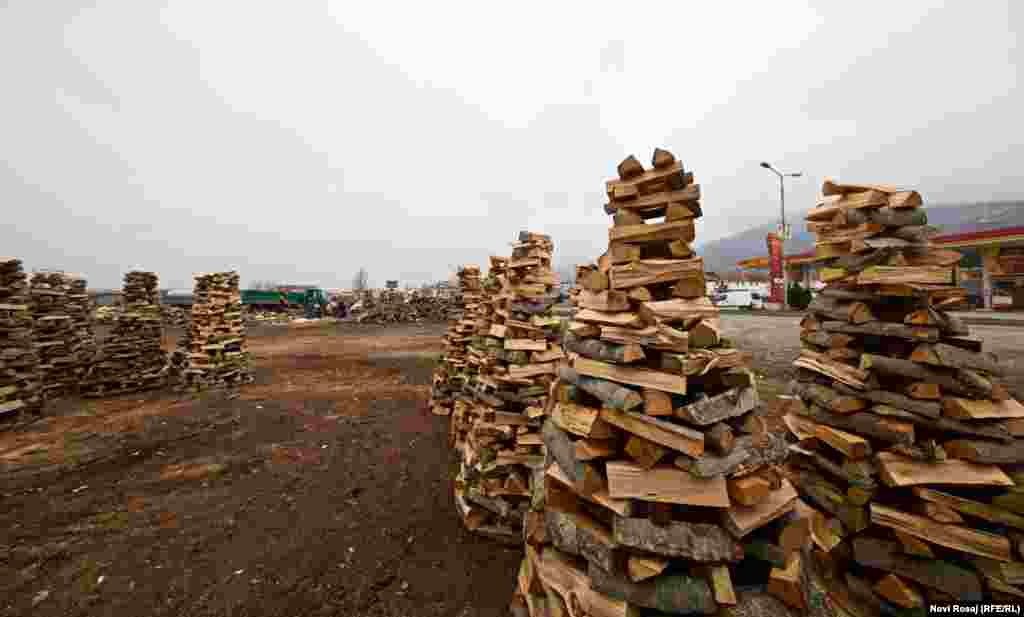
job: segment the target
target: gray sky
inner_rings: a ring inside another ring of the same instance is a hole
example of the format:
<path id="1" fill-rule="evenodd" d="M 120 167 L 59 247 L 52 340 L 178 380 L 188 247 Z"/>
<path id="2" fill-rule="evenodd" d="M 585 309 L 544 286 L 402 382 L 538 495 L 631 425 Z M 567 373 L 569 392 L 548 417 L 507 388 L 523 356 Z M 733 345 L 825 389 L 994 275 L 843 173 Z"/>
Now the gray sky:
<path id="1" fill-rule="evenodd" d="M 238 268 L 244 281 L 271 279 L 346 287 L 359 266 L 367 266 L 373 284 L 394 277 L 413 284 L 447 277 L 449 266 L 506 253 L 520 228 L 551 233 L 563 261 L 594 258 L 606 245 L 603 182 L 631 152 L 646 163 L 654 146 L 672 149 L 703 185 L 705 218 L 698 224 L 698 243 L 777 218 L 777 180 L 756 164 L 762 159 L 808 175 L 789 186 L 787 203 L 796 211 L 812 206 L 823 176 L 916 187 L 931 203 L 1024 196 L 1024 98 L 1018 85 L 1024 12 L 1020 0 L 840 2 L 658 3 L 633 11 L 615 3 L 430 3 L 203 1 L 0 1 L 0 196 L 4 224 L 2 252 L 23 258 L 28 268 L 58 267 L 85 273 L 92 287 L 118 286 L 124 270 L 138 266 L 158 271 L 164 286 L 190 286 L 192 272 Z"/>

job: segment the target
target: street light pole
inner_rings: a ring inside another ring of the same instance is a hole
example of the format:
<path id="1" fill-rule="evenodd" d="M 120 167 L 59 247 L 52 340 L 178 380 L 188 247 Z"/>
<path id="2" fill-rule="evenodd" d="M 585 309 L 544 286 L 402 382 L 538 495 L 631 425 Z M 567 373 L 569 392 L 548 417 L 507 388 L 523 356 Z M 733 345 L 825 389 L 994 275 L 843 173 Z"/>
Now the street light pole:
<path id="1" fill-rule="evenodd" d="M 778 176 L 780 184 L 780 242 L 782 254 L 783 303 L 783 310 L 788 309 L 788 278 L 785 260 L 785 245 L 787 238 L 787 232 L 785 208 L 784 180 L 786 177 L 797 178 L 802 176 L 802 172 L 790 173 L 782 173 L 766 162 L 761 162 L 760 166 L 773 172 Z"/>

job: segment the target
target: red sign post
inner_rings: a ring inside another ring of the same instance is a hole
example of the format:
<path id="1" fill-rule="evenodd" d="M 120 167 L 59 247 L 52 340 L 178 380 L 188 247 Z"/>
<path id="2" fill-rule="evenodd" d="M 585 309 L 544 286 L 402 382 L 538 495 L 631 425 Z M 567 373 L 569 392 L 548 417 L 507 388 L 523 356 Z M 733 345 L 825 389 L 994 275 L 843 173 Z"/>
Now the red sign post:
<path id="1" fill-rule="evenodd" d="M 785 293 L 783 273 L 783 267 L 782 242 L 780 237 L 774 233 L 767 234 L 767 242 L 769 254 L 770 270 L 770 295 L 769 302 L 781 306 L 785 301 Z"/>

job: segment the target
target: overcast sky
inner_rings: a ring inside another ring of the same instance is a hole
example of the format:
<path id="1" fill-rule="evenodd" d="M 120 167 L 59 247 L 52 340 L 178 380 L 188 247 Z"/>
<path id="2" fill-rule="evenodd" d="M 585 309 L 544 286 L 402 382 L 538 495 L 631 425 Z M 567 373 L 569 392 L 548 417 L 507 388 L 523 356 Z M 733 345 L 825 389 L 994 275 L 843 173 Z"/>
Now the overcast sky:
<path id="1" fill-rule="evenodd" d="M 672 150 L 703 186 L 705 218 L 698 223 L 698 243 L 778 218 L 778 180 L 757 165 L 762 159 L 807 176 L 790 184 L 786 201 L 795 212 L 812 206 L 823 177 L 917 187 L 930 203 L 1024 197 L 1024 97 L 1019 86 L 1024 11 L 1021 0 L 840 2 L 672 2 L 627 6 L 621 2 L 409 3 L 347 2 L 0 0 L 0 193 L 2 253 L 21 257 L 29 268 L 61 268 L 86 274 L 91 287 L 119 286 L 123 272 L 135 266 L 157 271 L 164 286 L 191 286 L 192 272 L 238 268 L 244 281 L 268 279 L 346 287 L 359 266 L 367 266 L 372 284 L 392 278 L 415 284 L 447 277 L 450 266 L 505 253 L 520 228 L 553 234 L 558 258 L 566 263 L 598 256 L 607 242 L 603 187 L 620 160 L 632 152 L 646 164 L 655 145 Z"/>

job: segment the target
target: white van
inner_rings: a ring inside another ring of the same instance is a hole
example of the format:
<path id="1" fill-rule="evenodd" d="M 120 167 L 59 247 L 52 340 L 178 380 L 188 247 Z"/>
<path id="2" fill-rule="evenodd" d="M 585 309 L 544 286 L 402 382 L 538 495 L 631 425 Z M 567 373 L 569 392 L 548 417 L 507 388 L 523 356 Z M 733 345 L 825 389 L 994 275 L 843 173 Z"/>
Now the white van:
<path id="1" fill-rule="evenodd" d="M 750 289 L 726 289 L 717 293 L 712 299 L 715 304 L 720 308 L 731 308 L 755 310 L 764 308 L 764 297 L 758 290 Z"/>

